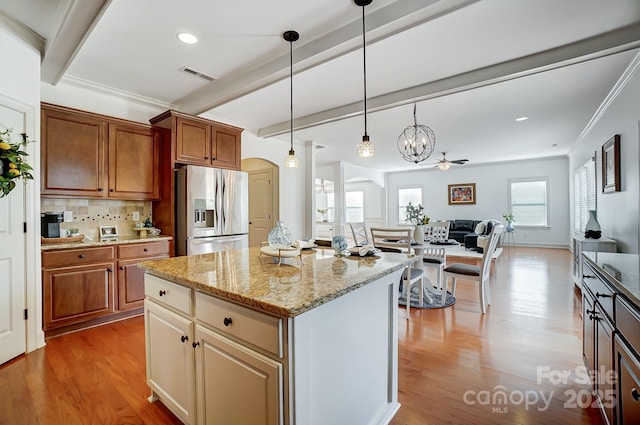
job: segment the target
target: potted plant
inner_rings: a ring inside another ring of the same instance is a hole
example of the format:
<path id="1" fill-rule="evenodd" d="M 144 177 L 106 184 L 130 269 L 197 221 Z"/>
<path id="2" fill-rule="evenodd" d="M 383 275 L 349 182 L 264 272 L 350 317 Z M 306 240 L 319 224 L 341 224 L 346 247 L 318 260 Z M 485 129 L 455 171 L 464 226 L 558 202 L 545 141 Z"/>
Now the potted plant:
<path id="1" fill-rule="evenodd" d="M 415 207 L 410 201 L 405 210 L 405 221 L 414 225 L 415 225 L 414 238 L 415 242 L 420 243 L 424 242 L 424 225 L 428 224 L 430 219 L 429 216 L 424 213 L 424 208 L 420 203 Z"/>
<path id="2" fill-rule="evenodd" d="M 507 222 L 506 232 L 513 232 L 514 229 L 511 222 L 515 222 L 515 219 L 513 213 L 509 212 L 510 213 L 503 213 L 502 215 L 503 219 Z"/>
<path id="3" fill-rule="evenodd" d="M 23 158 L 29 155 L 23 150 L 29 142 L 25 133 L 22 133 L 22 142 L 18 143 L 11 143 L 11 137 L 12 129 L 8 129 L 0 133 L 0 198 L 8 195 L 16 187 L 16 180 L 21 179 L 25 181 L 28 179 L 33 179 L 32 173 L 32 168 Z"/>
<path id="4" fill-rule="evenodd" d="M 326 219 L 325 218 L 325 214 L 326 214 L 328 210 L 326 209 L 324 209 L 318 208 L 317 211 L 321 216 L 322 221 L 325 222 L 328 220 Z"/>

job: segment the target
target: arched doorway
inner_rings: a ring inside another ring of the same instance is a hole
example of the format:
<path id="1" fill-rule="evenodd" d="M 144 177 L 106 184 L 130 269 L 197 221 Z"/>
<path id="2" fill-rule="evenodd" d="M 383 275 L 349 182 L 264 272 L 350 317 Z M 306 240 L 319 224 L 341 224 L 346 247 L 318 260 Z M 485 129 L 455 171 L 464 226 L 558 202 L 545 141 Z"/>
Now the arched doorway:
<path id="1" fill-rule="evenodd" d="M 241 169 L 248 173 L 249 221 L 249 246 L 259 246 L 261 241 L 266 241 L 270 230 L 275 226 L 275 218 L 279 216 L 279 170 L 278 166 L 271 162 L 260 158 L 248 158 L 242 160 Z"/>

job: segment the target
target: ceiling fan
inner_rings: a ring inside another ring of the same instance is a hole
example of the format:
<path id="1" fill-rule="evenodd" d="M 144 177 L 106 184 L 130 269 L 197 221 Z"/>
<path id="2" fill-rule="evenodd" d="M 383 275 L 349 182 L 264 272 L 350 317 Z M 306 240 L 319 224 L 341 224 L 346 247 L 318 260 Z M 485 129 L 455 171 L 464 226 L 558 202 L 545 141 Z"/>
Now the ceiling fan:
<path id="1" fill-rule="evenodd" d="M 462 165 L 469 161 L 466 159 L 448 160 L 446 157 L 446 152 L 442 152 L 442 159 L 437 162 L 424 164 L 422 165 L 433 165 L 433 164 L 441 170 L 447 170 L 452 166 L 450 165 L 454 164 Z"/>

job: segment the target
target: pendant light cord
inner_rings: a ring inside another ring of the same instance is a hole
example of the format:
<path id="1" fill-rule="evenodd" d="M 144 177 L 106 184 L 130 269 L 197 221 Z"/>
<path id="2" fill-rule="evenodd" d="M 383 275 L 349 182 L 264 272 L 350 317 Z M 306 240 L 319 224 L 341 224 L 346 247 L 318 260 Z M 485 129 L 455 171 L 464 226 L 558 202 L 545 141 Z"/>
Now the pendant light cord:
<path id="1" fill-rule="evenodd" d="M 364 118 L 365 136 L 367 136 L 367 88 L 366 81 L 367 83 L 366 70 L 366 48 L 365 25 L 365 4 L 362 7 L 362 23 L 363 45 L 363 65 L 364 87 Z"/>
<path id="2" fill-rule="evenodd" d="M 292 51 L 293 39 L 290 43 L 290 149 L 293 150 L 293 66 Z"/>

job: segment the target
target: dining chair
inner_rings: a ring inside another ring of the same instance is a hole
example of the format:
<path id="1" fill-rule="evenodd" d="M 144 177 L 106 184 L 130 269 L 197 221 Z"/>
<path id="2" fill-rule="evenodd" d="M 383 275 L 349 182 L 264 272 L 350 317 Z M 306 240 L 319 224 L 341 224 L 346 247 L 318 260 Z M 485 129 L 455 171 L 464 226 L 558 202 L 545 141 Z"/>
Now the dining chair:
<path id="1" fill-rule="evenodd" d="M 430 223 L 425 229 L 425 240 L 431 241 L 438 240 L 446 241 L 449 239 L 449 235 L 450 221 L 439 221 Z"/>
<path id="2" fill-rule="evenodd" d="M 372 243 L 376 249 L 388 252 L 404 252 L 411 256 L 414 252 L 411 244 L 413 229 L 410 227 L 388 228 L 383 228 L 371 227 L 370 231 L 372 239 Z M 424 270 L 422 266 L 422 259 L 416 256 L 416 262 L 412 265 L 406 267 L 402 275 L 400 282 L 402 292 L 406 291 L 406 297 L 407 301 L 406 306 L 408 320 L 410 316 L 410 307 L 411 287 L 415 285 L 419 286 L 419 305 L 424 306 Z M 415 267 L 418 263 L 420 267 Z"/>
<path id="3" fill-rule="evenodd" d="M 454 263 L 444 268 L 445 290 L 448 285 L 448 278 L 452 277 L 452 288 L 451 292 L 454 297 L 455 295 L 457 279 L 472 280 L 478 283 L 479 289 L 479 295 L 482 315 L 486 313 L 486 306 L 491 304 L 489 280 L 491 266 L 492 256 L 495 250 L 501 234 L 505 226 L 499 225 L 494 227 L 490 235 L 483 253 L 482 261 L 480 266 L 458 263 Z"/>
<path id="4" fill-rule="evenodd" d="M 355 246 L 361 246 L 368 245 L 370 242 L 367 233 L 366 226 L 365 222 L 348 222 L 349 226 L 350 226 Z"/>
<path id="5" fill-rule="evenodd" d="M 443 280 L 443 277 L 446 260 L 445 248 L 441 247 L 430 247 L 423 250 L 423 266 L 427 267 L 436 268 L 437 272 L 436 279 L 436 290 L 441 294 L 441 306 L 446 302 L 447 286 Z"/>

